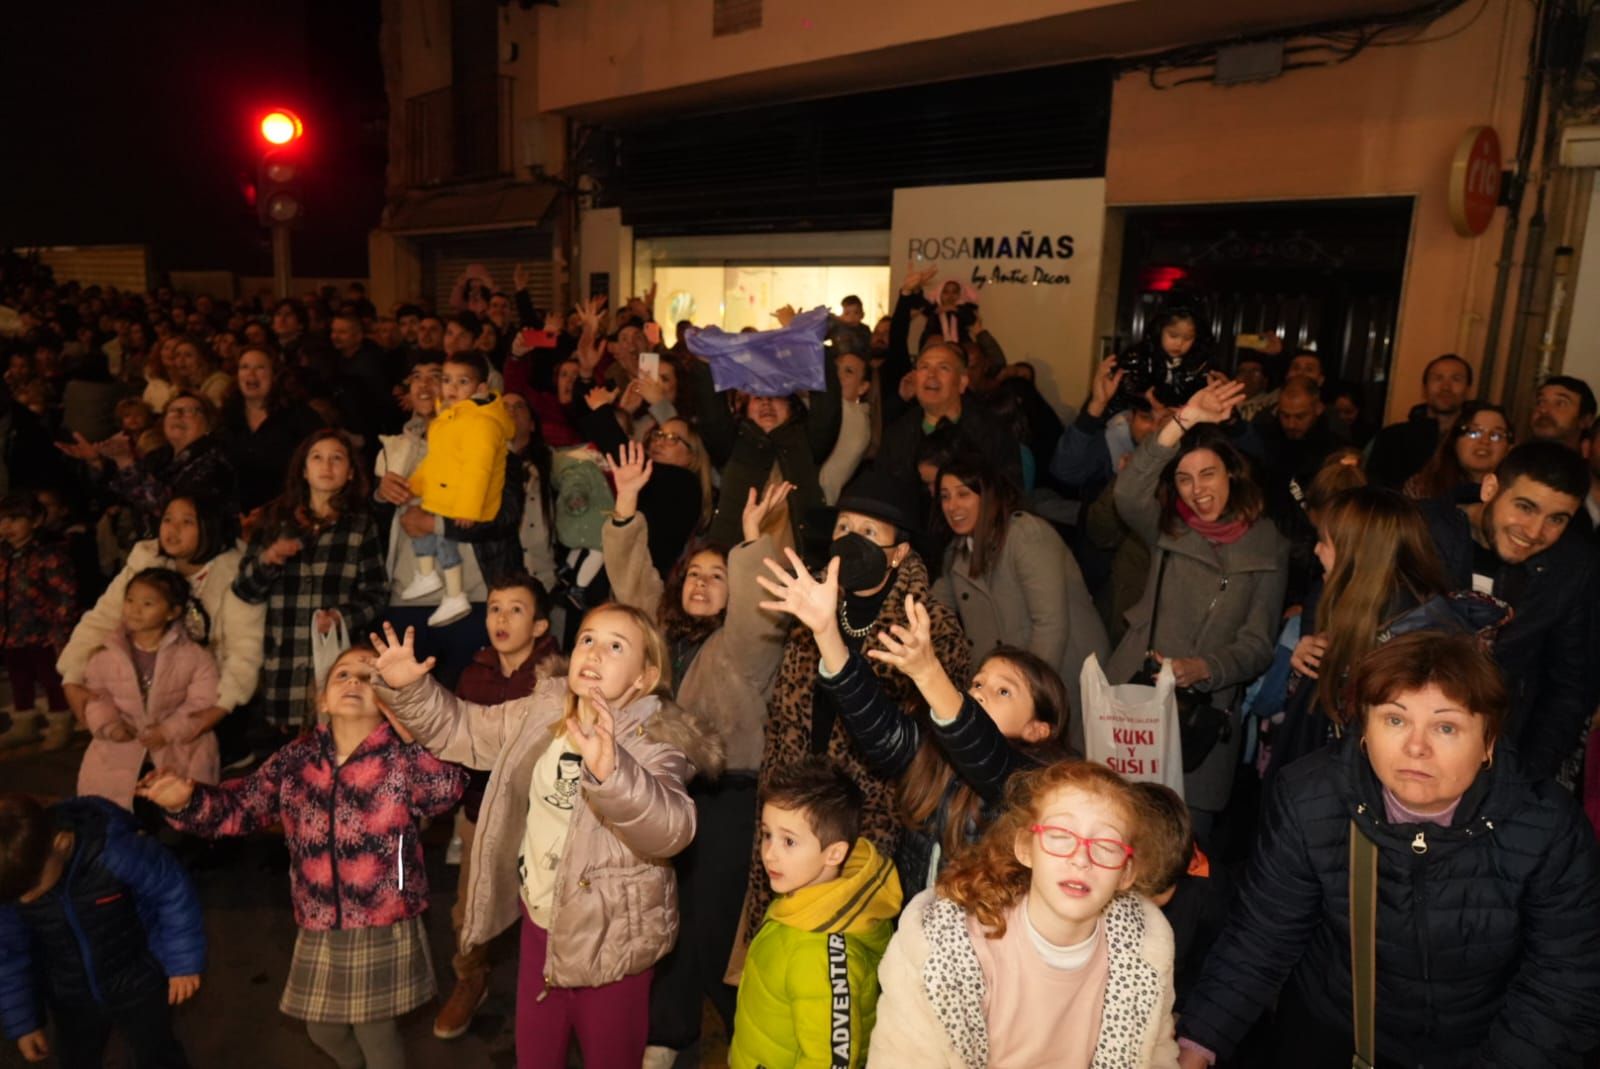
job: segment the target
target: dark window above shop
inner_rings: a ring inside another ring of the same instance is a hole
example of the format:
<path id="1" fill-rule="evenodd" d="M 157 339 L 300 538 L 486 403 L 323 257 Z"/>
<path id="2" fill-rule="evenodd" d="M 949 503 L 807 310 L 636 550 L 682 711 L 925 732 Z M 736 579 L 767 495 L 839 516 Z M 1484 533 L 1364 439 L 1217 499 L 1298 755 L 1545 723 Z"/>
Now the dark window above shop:
<path id="1" fill-rule="evenodd" d="M 812 229 L 888 228 L 895 187 L 1089 177 L 1104 175 L 1111 84 L 1110 66 L 1096 63 L 1048 68 L 742 110 L 679 116 L 653 124 L 607 130 L 596 140 L 609 148 L 595 154 L 602 204 L 617 205 L 640 234 Z"/>

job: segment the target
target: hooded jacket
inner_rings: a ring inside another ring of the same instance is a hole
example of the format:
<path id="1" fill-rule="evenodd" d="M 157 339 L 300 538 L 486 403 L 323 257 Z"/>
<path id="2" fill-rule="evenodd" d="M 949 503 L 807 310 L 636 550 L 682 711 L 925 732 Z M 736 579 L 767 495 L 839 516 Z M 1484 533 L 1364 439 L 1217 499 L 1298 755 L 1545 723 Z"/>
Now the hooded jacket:
<path id="1" fill-rule="evenodd" d="M 670 858 L 685 848 L 695 835 L 696 814 L 685 785 L 697 770 L 716 776 L 724 760 L 721 741 L 703 720 L 652 694 L 615 711 L 616 767 L 603 783 L 584 770 L 579 784 L 583 803 L 574 808 L 559 862 L 549 922 L 545 982 L 552 987 L 593 987 L 641 972 L 663 957 L 675 942 L 678 924 L 676 885 Z M 520 913 L 519 849 L 524 837 L 533 769 L 564 717 L 568 686 L 565 676 L 543 679 L 530 697 L 486 707 L 458 700 L 428 676 L 398 690 L 377 684 L 378 694 L 419 742 L 441 758 L 491 773 L 479 814 L 460 946 L 480 946 L 515 923 Z"/>
<path id="2" fill-rule="evenodd" d="M 893 933 L 893 921 L 901 907 L 901 890 L 893 865 L 865 839 L 857 839 L 839 877 L 780 896 L 769 908 L 766 920 L 750 946 L 739 991 L 729 1062 L 731 1069 L 801 1069 L 805 1067 L 855 1069 L 864 1064 L 876 1016 L 878 965 Z"/>
<path id="3" fill-rule="evenodd" d="M 1530 778 L 1504 743 L 1462 796 L 1449 826 L 1389 823 L 1379 782 L 1354 733 L 1284 770 L 1264 805 L 1261 830 L 1244 885 L 1198 982 L 1187 995 L 1180 1032 L 1227 1060 L 1254 1020 L 1279 992 L 1330 1035 L 1351 1035 L 1349 838 L 1352 821 L 1378 846 L 1376 970 L 1376 1046 L 1380 1060 L 1427 1069 L 1502 1066 L 1578 1067 L 1600 1038 L 1600 850 L 1580 809 L 1552 783 Z M 1348 1048 L 1314 1064 L 1349 1064 Z"/>
<path id="4" fill-rule="evenodd" d="M 219 676 L 216 664 L 208 650 L 190 640 L 178 623 L 168 629 L 159 644 L 148 692 L 142 693 L 128 633 L 120 627 L 106 636 L 104 646 L 89 659 L 85 683 L 93 694 L 84 709 L 85 723 L 94 736 L 79 767 L 78 794 L 104 796 L 130 811 L 140 771 L 147 753 L 155 768 L 208 784 L 217 782 L 220 772 L 219 746 L 214 732 L 202 729 L 198 715 L 217 705 Z M 138 739 L 115 741 L 106 733 L 119 722 L 131 728 L 136 735 L 147 728 L 159 727 L 168 742 L 150 752 Z"/>
<path id="5" fill-rule="evenodd" d="M 481 522 L 495 519 L 501 507 L 506 475 L 507 448 L 516 428 L 499 395 L 486 400 L 469 398 L 442 410 L 427 427 L 427 453 L 411 477 L 411 486 L 426 512 L 451 519 Z"/>

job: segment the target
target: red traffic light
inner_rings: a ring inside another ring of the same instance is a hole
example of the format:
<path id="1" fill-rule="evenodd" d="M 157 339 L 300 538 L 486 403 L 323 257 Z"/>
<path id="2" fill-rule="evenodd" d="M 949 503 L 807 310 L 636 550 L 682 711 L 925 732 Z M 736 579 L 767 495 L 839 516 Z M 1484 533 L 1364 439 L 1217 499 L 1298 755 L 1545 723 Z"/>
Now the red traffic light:
<path id="1" fill-rule="evenodd" d="M 276 109 L 261 117 L 259 128 L 262 138 L 271 145 L 280 146 L 288 145 L 302 136 L 304 128 L 300 118 L 294 113 L 286 109 Z"/>

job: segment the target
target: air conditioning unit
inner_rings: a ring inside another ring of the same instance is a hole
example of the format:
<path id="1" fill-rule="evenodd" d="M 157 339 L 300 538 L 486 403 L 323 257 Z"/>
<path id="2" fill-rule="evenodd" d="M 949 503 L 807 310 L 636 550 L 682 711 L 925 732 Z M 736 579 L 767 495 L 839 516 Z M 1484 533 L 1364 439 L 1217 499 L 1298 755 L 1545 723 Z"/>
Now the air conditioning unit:
<path id="1" fill-rule="evenodd" d="M 1562 166 L 1575 168 L 1600 167 L 1600 124 L 1566 126 L 1562 131 L 1559 155 L 1559 161 Z"/>

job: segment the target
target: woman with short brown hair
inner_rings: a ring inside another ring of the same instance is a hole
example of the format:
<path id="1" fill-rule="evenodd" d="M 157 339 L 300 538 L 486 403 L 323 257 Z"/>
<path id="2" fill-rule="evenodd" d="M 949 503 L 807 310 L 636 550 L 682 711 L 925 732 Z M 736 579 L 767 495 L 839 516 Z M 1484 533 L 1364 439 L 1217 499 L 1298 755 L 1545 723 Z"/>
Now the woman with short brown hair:
<path id="1" fill-rule="evenodd" d="M 1352 860 L 1363 840 L 1376 851 L 1375 939 L 1368 953 L 1377 980 L 1365 1002 L 1375 1014 L 1375 1065 L 1578 1067 L 1600 1039 L 1600 849 L 1580 809 L 1555 783 L 1533 780 L 1499 739 L 1508 693 L 1492 658 L 1468 635 L 1418 632 L 1395 639 L 1367 655 L 1352 672 L 1345 738 L 1284 770 L 1271 790 L 1243 891 L 1186 1004 L 1180 1027 L 1185 1069 L 1229 1057 L 1261 1012 L 1277 999 L 1274 1065 L 1349 1067 L 1355 1047 L 1352 1025 Z"/>

